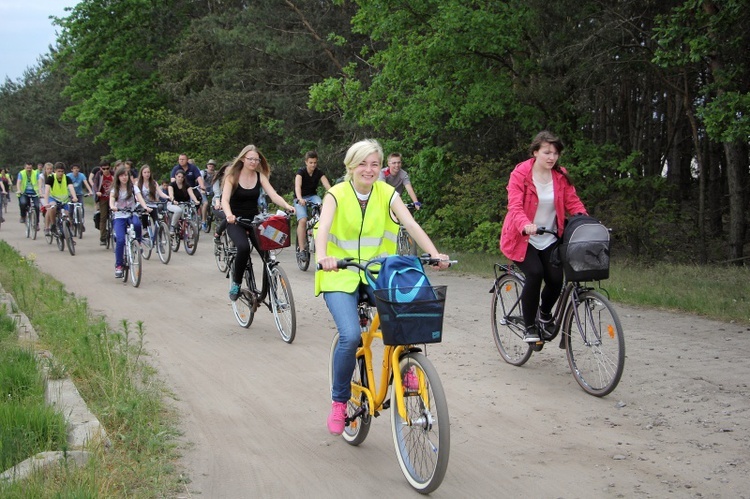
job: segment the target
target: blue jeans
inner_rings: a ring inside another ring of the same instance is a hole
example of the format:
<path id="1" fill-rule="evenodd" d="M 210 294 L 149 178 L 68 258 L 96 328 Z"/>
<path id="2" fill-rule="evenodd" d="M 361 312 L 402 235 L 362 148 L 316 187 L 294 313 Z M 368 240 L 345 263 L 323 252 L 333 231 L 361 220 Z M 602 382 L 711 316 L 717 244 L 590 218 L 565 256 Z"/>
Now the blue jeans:
<path id="1" fill-rule="evenodd" d="M 300 205 L 295 198 L 294 205 L 295 211 L 297 219 L 299 220 L 308 218 L 307 206 Z M 317 195 L 311 195 L 307 196 L 303 196 L 304 201 L 311 201 L 318 204 L 322 204 L 321 198 Z"/>
<path id="2" fill-rule="evenodd" d="M 351 395 L 351 380 L 356 362 L 355 355 L 360 343 L 361 333 L 358 312 L 358 305 L 359 293 L 356 289 L 353 293 L 339 292 L 324 292 L 323 296 L 336 325 L 339 335 L 339 340 L 333 356 L 333 367 L 332 400 L 338 402 L 347 402 Z"/>
<path id="3" fill-rule="evenodd" d="M 136 214 L 128 218 L 115 218 L 113 221 L 113 227 L 116 239 L 115 256 L 115 263 L 117 268 L 123 266 L 123 257 L 126 238 L 126 233 L 128 224 L 133 224 L 135 231 L 137 240 L 141 242 L 141 232 L 142 232 L 140 219 Z"/>

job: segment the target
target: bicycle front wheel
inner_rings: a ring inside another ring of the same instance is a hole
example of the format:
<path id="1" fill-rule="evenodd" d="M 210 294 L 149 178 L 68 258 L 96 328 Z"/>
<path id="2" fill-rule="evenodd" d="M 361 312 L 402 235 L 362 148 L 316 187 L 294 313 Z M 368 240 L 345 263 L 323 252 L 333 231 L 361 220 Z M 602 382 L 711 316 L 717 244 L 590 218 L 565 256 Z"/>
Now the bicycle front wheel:
<path id="1" fill-rule="evenodd" d="M 609 301 L 601 294 L 595 291 L 585 291 L 579 295 L 579 304 L 574 308 L 570 302 L 566 310 L 563 330 L 565 335 L 566 349 L 569 365 L 576 380 L 583 390 L 592 395 L 602 397 L 613 391 L 619 383 L 624 369 L 625 355 L 625 345 L 622 327 L 618 315 Z"/>
<path id="2" fill-rule="evenodd" d="M 68 248 L 69 253 L 73 256 L 75 255 L 75 245 L 73 237 L 73 232 L 74 230 L 70 223 L 71 222 L 64 222 L 62 226 L 64 240 Z"/>
<path id="3" fill-rule="evenodd" d="M 75 235 L 81 240 L 83 236 L 84 226 L 84 221 L 83 212 L 82 208 L 76 207 L 75 209 L 74 218 L 77 222 L 75 225 Z"/>
<path id="4" fill-rule="evenodd" d="M 352 394 L 347 404 L 347 419 L 351 419 L 345 427 L 342 435 L 346 442 L 353 446 L 357 446 L 365 440 L 369 432 L 372 418 L 366 395 L 362 394 L 357 398 Z M 360 386 L 367 388 L 366 364 L 364 356 L 360 356 L 356 358 L 351 380 L 352 385 Z M 333 377 L 334 353 L 338 345 L 339 339 L 338 331 L 334 336 L 330 350 L 329 363 L 329 391 L 332 392 L 333 384 Z"/>
<path id="5" fill-rule="evenodd" d="M 184 236 L 184 242 L 185 250 L 188 255 L 194 255 L 196 251 L 199 237 L 199 228 L 196 222 L 190 221 L 186 226 Z"/>
<path id="6" fill-rule="evenodd" d="M 129 265 L 130 269 L 130 279 L 133 286 L 138 287 L 141 281 L 142 273 L 142 265 L 141 244 L 136 240 L 134 239 L 129 241 L 130 247 L 130 256 L 129 254 L 130 261 Z"/>
<path id="7" fill-rule="evenodd" d="M 296 313 L 291 285 L 284 271 L 278 264 L 269 269 L 269 291 L 275 322 L 282 339 L 287 343 L 293 343 L 296 333 Z"/>
<path id="8" fill-rule="evenodd" d="M 403 227 L 399 230 L 397 242 L 397 251 L 400 256 L 417 255 L 417 247 L 415 242 Z"/>
<path id="9" fill-rule="evenodd" d="M 33 219 L 35 218 L 35 213 L 33 210 L 29 209 L 27 212 L 26 219 L 26 237 L 29 238 L 31 237 L 32 226 L 34 223 Z M 35 238 L 36 234 L 35 236 L 34 234 L 34 240 Z"/>
<path id="10" fill-rule="evenodd" d="M 414 386 L 410 388 L 405 387 L 403 401 L 405 405 L 406 419 L 402 419 L 399 413 L 397 396 L 391 393 L 391 426 L 396 453 L 402 471 L 410 485 L 420 493 L 427 494 L 437 489 L 440 485 L 446 473 L 450 450 L 450 425 L 447 402 L 441 381 L 431 361 L 423 353 L 413 352 L 403 356 L 394 375 L 411 379 Z"/>
<path id="11" fill-rule="evenodd" d="M 494 341 L 499 352 L 504 360 L 511 365 L 520 366 L 527 362 L 533 351 L 528 343 L 524 342 L 525 327 L 521 309 L 520 297 L 524 284 L 516 277 L 510 274 L 501 276 L 495 283 L 491 301 L 491 323 Z"/>
<path id="12" fill-rule="evenodd" d="M 310 261 L 310 256 L 309 251 L 304 250 L 300 250 L 299 241 L 296 247 L 296 260 L 299 270 L 305 271 L 308 269 Z"/>

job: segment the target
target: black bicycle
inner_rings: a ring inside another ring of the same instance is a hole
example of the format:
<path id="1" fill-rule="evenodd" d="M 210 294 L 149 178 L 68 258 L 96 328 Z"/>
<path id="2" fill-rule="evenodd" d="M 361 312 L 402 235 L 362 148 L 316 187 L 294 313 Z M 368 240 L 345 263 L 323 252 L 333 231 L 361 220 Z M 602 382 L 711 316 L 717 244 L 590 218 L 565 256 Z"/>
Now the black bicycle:
<path id="1" fill-rule="evenodd" d="M 414 240 L 402 224 L 400 224 L 397 239 L 397 253 L 402 256 L 406 256 L 410 255 L 415 256 L 418 254 L 418 246 Z M 410 212 L 414 213 L 416 207 L 414 203 L 408 203 L 406 205 Z"/>
<path id="2" fill-rule="evenodd" d="M 155 248 L 161 262 L 165 264 L 169 263 L 171 256 L 171 252 L 169 226 L 165 221 L 165 217 L 169 217 L 166 206 L 166 202 L 159 202 L 152 208 L 156 211 L 154 216 L 148 215 L 143 218 L 146 223 L 143 223 L 144 233 L 142 240 L 143 256 L 147 261 L 150 257 Z"/>
<path id="3" fill-rule="evenodd" d="M 554 331 L 539 330 L 541 341 L 534 343 L 524 342 L 525 326 L 521 305 L 521 294 L 525 280 L 523 273 L 514 265 L 494 264 L 495 280 L 490 291 L 492 295 L 490 312 L 493 337 L 500 354 L 507 363 L 517 366 L 525 364 L 534 352 L 541 351 L 545 343 L 552 341 L 562 332 L 560 348 L 565 348 L 569 365 L 574 377 L 583 390 L 592 395 L 600 397 L 607 395 L 615 389 L 623 374 L 625 358 L 625 347 L 623 331 L 617 312 L 605 296 L 582 282 L 567 280 L 553 312 Z M 539 228 L 538 233 L 549 233 L 557 236 L 557 232 Z"/>
<path id="4" fill-rule="evenodd" d="M 75 255 L 74 229 L 69 211 L 70 204 L 67 203 L 63 204 L 58 204 L 56 210 L 55 220 L 49 231 L 45 232 L 45 238 L 50 245 L 54 239 L 59 250 L 64 251 L 66 245 L 71 255 Z"/>
<path id="5" fill-rule="evenodd" d="M 26 237 L 35 240 L 39 229 L 39 210 L 37 205 L 39 197 L 35 194 L 21 194 L 27 196 L 27 204 L 25 213 L 20 214 L 25 218 L 25 229 Z"/>
<path id="6" fill-rule="evenodd" d="M 300 251 L 300 241 L 297 241 L 296 246 L 296 259 L 299 270 L 306 271 L 308 268 L 310 263 L 311 257 L 315 252 L 315 244 L 313 230 L 319 220 L 320 216 L 321 205 L 318 203 L 307 201 L 306 205 L 308 213 L 305 230 L 307 245 L 306 249 Z"/>
<path id="7" fill-rule="evenodd" d="M 290 344 L 294 341 L 296 333 L 296 314 L 291 285 L 287 276 L 276 257 L 276 250 L 260 252 L 261 260 L 263 264 L 262 281 L 261 289 L 258 289 L 252 263 L 252 258 L 248 256 L 248 264 L 244 274 L 243 284 L 238 299 L 232 302 L 233 313 L 240 326 L 247 328 L 251 325 L 256 310 L 262 304 L 266 305 L 273 314 L 275 323 L 283 341 Z M 233 274 L 237 251 L 235 246 L 227 243 L 227 264 L 226 277 L 230 279 Z M 237 218 L 236 223 L 249 231 L 255 230 L 255 225 L 263 219 L 263 215 L 258 215 L 255 219 Z M 251 255 L 254 246 L 250 243 Z"/>

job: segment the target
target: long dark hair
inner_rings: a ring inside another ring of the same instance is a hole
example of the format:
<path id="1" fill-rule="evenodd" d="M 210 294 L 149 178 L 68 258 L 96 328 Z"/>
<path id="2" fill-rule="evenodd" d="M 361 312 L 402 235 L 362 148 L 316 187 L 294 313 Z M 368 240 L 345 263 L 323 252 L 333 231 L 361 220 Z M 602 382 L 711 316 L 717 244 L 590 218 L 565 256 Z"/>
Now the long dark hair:
<path id="1" fill-rule="evenodd" d="M 158 185 L 154 179 L 153 174 L 149 165 L 144 163 L 139 170 L 138 181 L 138 187 L 143 193 L 144 187 L 143 185 L 144 181 L 143 173 L 145 169 L 149 169 L 151 173 L 148 183 L 147 188 L 149 193 L 149 197 L 155 201 L 159 201 L 159 199 L 156 192 L 158 188 Z"/>
<path id="2" fill-rule="evenodd" d="M 123 166 L 119 166 L 115 173 L 113 188 L 116 198 L 119 198 L 119 192 L 122 187 L 120 180 L 120 175 L 127 173 L 128 178 L 125 185 L 127 192 L 127 197 L 129 198 L 133 196 L 133 185 L 132 178 L 126 166 L 122 165 Z"/>
<path id="3" fill-rule="evenodd" d="M 554 146 L 561 156 L 564 149 L 564 145 L 560 138 L 549 131 L 543 130 L 536 135 L 532 141 L 529 148 L 529 154 L 533 157 L 533 153 L 539 150 L 545 142 Z M 554 165 L 553 169 L 565 177 L 568 183 L 572 185 L 572 182 L 569 176 L 561 167 L 559 161 Z"/>

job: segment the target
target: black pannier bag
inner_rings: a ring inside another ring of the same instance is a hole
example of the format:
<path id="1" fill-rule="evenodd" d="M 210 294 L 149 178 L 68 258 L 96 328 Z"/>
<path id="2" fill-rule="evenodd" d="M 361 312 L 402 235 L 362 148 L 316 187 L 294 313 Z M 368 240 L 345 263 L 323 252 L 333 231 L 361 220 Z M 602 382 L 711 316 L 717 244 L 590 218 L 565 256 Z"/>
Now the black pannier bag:
<path id="1" fill-rule="evenodd" d="M 607 279 L 609 275 L 610 253 L 610 237 L 609 230 L 596 219 L 587 215 L 575 215 L 567 220 L 559 249 L 559 253 L 566 279 L 570 281 L 590 281 Z"/>

